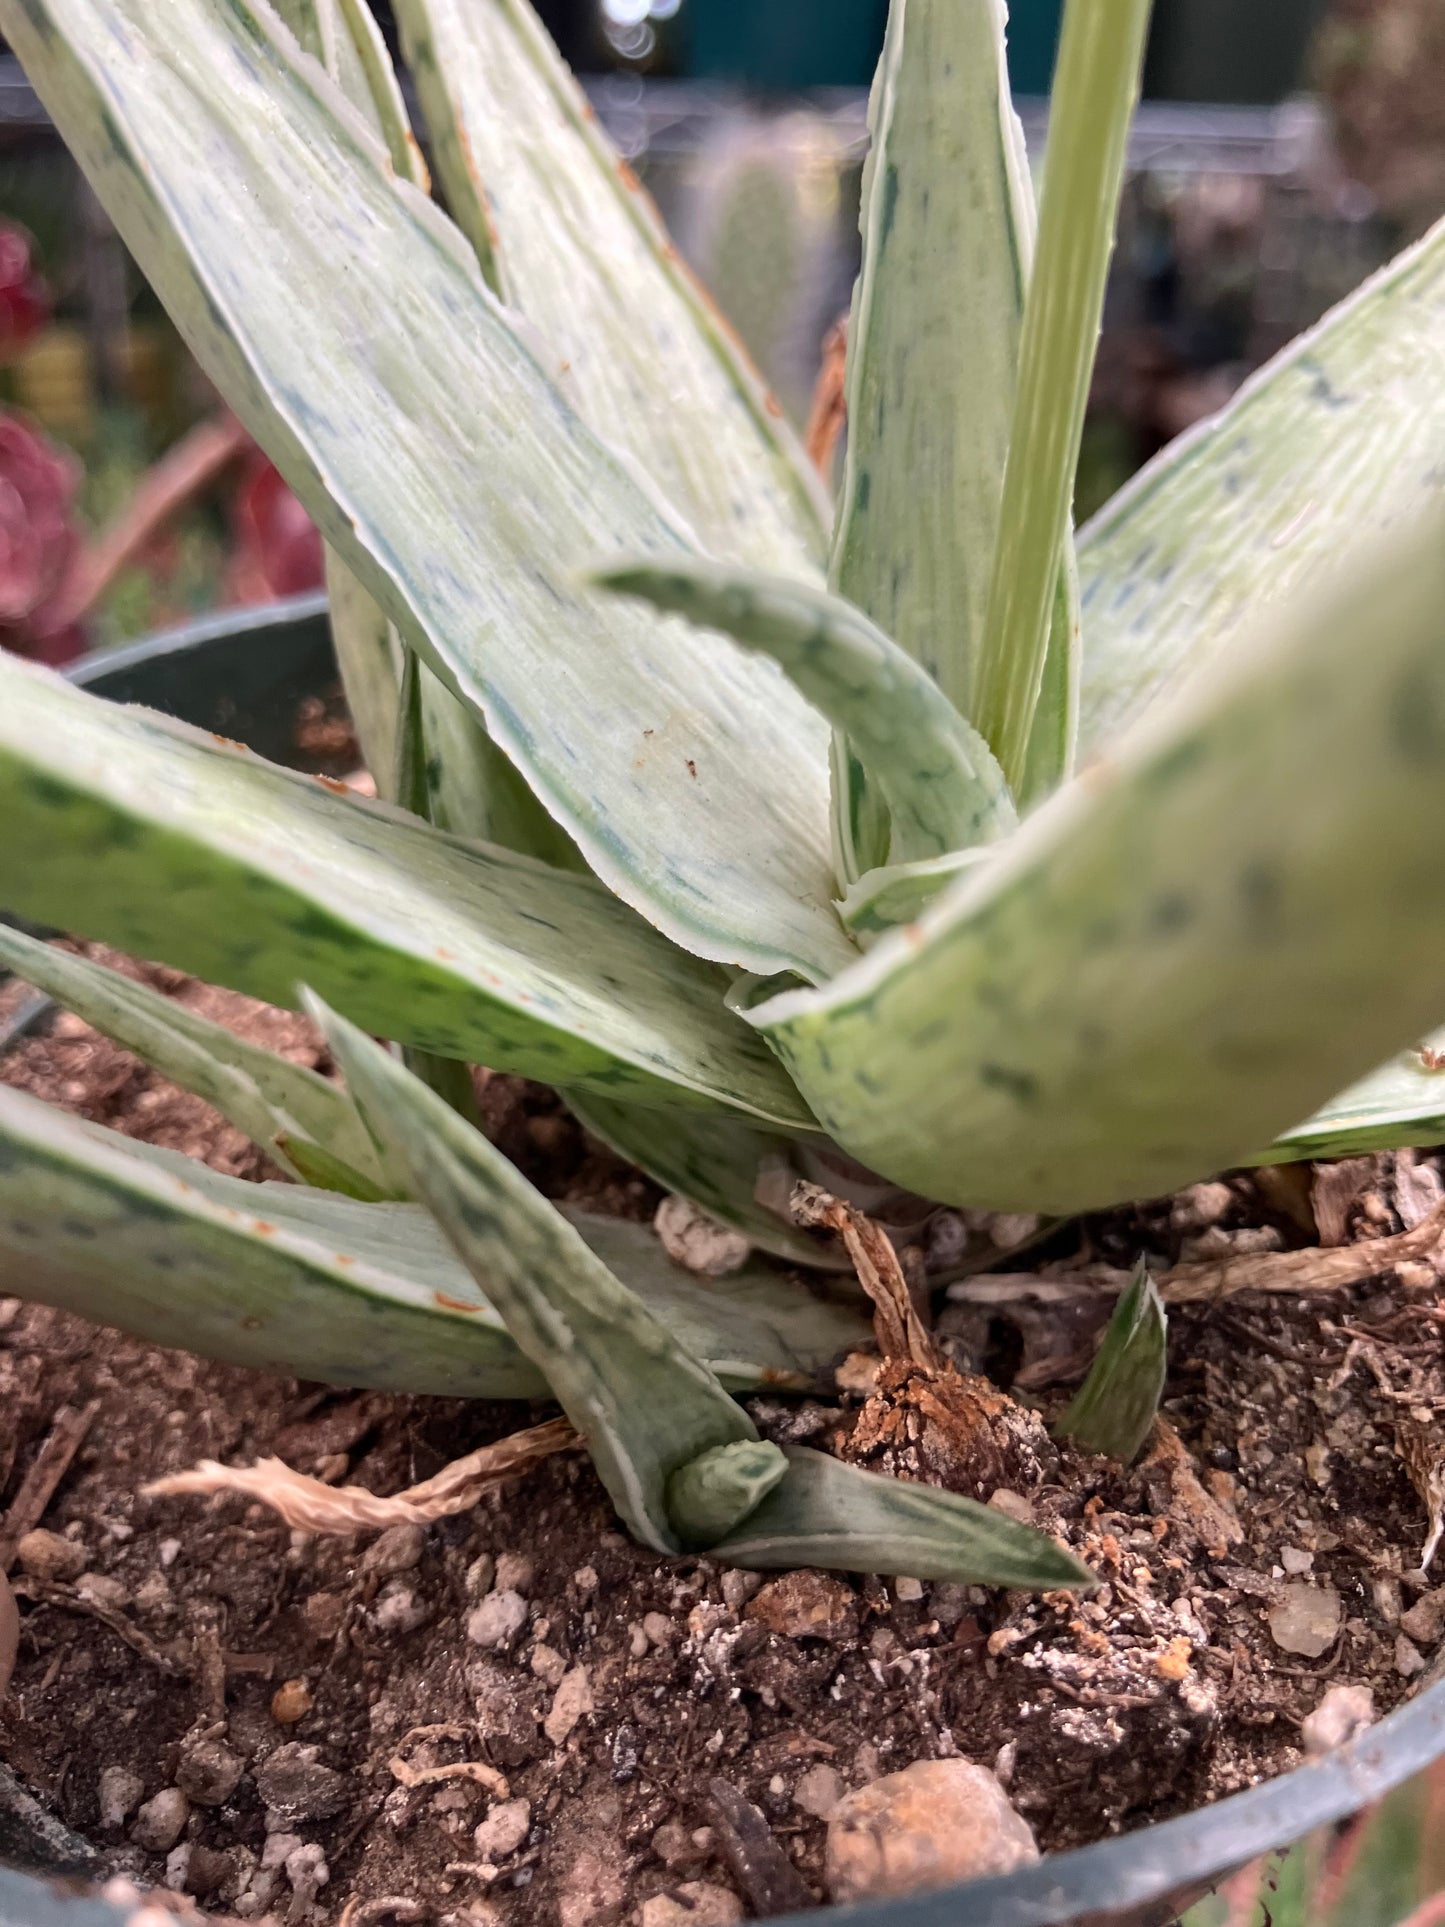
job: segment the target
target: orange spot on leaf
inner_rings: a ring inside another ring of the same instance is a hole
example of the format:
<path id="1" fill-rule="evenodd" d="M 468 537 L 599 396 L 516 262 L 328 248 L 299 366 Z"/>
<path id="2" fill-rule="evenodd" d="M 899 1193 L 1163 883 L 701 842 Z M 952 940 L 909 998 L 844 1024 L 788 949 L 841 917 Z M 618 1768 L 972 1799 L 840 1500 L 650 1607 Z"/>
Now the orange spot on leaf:
<path id="1" fill-rule="evenodd" d="M 458 1300 L 438 1291 L 434 1291 L 433 1295 L 436 1303 L 444 1308 L 467 1314 L 477 1314 L 482 1308 L 478 1304 Z"/>

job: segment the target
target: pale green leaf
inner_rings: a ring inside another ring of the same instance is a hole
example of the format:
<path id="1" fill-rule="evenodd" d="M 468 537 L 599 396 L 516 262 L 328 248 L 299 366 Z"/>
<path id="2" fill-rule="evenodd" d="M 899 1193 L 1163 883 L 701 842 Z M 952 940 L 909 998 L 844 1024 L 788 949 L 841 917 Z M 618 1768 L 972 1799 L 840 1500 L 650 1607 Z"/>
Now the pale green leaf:
<path id="1" fill-rule="evenodd" d="M 1091 522 L 1079 541 L 1088 640 L 1081 715 L 1082 747 L 1090 754 L 1105 751 L 1126 725 L 1189 667 L 1218 653 L 1268 602 L 1285 603 L 1305 590 L 1345 543 L 1413 519 L 1445 490 L 1445 220 L 1251 378 L 1227 409 L 1170 445 Z"/>
<path id="2" fill-rule="evenodd" d="M 828 509 L 818 479 L 739 343 L 671 246 L 654 206 L 609 140 L 527 0 L 400 0 L 396 12 L 431 133 L 449 207 L 484 261 L 495 253 L 504 294 L 534 324 L 564 369 L 563 390 L 589 425 L 640 463 L 710 551 L 764 567 L 811 573 L 826 540 Z"/>
<path id="3" fill-rule="evenodd" d="M 297 775 L 168 718 L 103 702 L 8 654 L 0 660 L 0 903 L 32 919 L 94 936 L 278 1004 L 291 1004 L 304 976 L 381 1034 L 448 1056 L 654 1103 L 723 1105 L 766 1120 L 808 1128 L 807 1113 L 764 1045 L 723 1008 L 724 975 L 673 948 L 589 878 L 550 869 L 516 854 L 447 837 L 386 806 L 352 797 L 337 784 Z"/>
<path id="4" fill-rule="evenodd" d="M 1081 1388 L 1053 1428 L 1055 1436 L 1068 1437 L 1088 1451 L 1110 1456 L 1127 1466 L 1136 1457 L 1153 1427 L 1167 1376 L 1167 1314 L 1155 1283 L 1141 1260 L 1128 1287 L 1118 1301 L 1098 1353 Z"/>
<path id="5" fill-rule="evenodd" d="M 396 792 L 395 754 L 398 729 L 402 645 L 394 626 L 336 553 L 326 550 L 326 575 L 333 643 L 354 730 L 379 797 L 392 799 Z"/>
<path id="6" fill-rule="evenodd" d="M 1445 1042 L 1445 1029 L 1437 1029 L 1416 1048 L 1402 1052 L 1333 1099 L 1301 1124 L 1282 1134 L 1266 1151 L 1242 1161 L 1251 1164 L 1272 1164 L 1305 1159 L 1327 1160 L 1409 1146 L 1426 1147 L 1445 1142 Z M 1434 1068 L 1422 1051 L 1437 1061 Z"/>
<path id="7" fill-rule="evenodd" d="M 789 1473 L 739 1530 L 710 1548 L 710 1557 L 738 1567 L 761 1569 L 811 1567 L 1040 1591 L 1095 1585 L 1091 1570 L 1054 1540 L 990 1507 L 930 1486 L 882 1477 L 807 1448 L 787 1448 Z"/>
<path id="8" fill-rule="evenodd" d="M 400 1195 L 348 1098 L 338 1087 L 316 1073 L 246 1041 L 181 1003 L 125 976 L 0 924 L 0 964 L 51 996 L 115 1042 L 133 1052 L 180 1087 L 205 1100 L 284 1167 L 302 1175 L 291 1153 L 297 1138 L 308 1140 L 375 1188 L 375 1195 Z"/>
<path id="9" fill-rule="evenodd" d="M 1110 764 L 1091 770 L 1034 814 L 992 861 L 948 889 L 908 932 L 882 938 L 865 960 L 821 992 L 790 992 L 748 1012 L 780 1051 L 828 1135 L 867 1165 L 922 1194 L 964 1206 L 1064 1214 L 1164 1192 L 1240 1161 L 1438 1017 L 1445 938 L 1445 863 L 1436 826 L 1445 803 L 1445 535 L 1438 514 L 1405 536 L 1367 544 L 1355 567 L 1274 611 L 1130 734 Z"/>
<path id="10" fill-rule="evenodd" d="M 313 1015 L 322 1023 L 357 1107 L 389 1158 L 406 1167 L 412 1185 L 502 1316 L 521 1350 L 536 1365 L 578 1430 L 619 1513 L 639 1539 L 661 1551 L 677 1551 L 681 1543 L 666 1504 L 667 1483 L 679 1470 L 715 1447 L 757 1438 L 755 1426 L 711 1372 L 588 1248 L 579 1235 L 493 1146 L 374 1042 L 315 999 L 307 999 Z"/>
<path id="11" fill-rule="evenodd" d="M 1137 99 L 1152 0 L 1068 0 L 1053 85 L 1038 250 L 1024 317 L 1017 390 L 984 631 L 970 715 L 990 743 L 1012 785 L 1023 788 L 1056 608 L 1059 571 L 1066 557 L 1074 484 L 1122 184 L 1130 119 Z"/>
<path id="12" fill-rule="evenodd" d="M 596 1091 L 584 1093 L 564 1091 L 568 1105 L 584 1128 L 669 1190 L 683 1196 L 720 1221 L 742 1232 L 760 1249 L 796 1263 L 831 1271 L 850 1269 L 850 1262 L 834 1240 L 822 1242 L 781 1218 L 758 1199 L 759 1180 L 773 1176 L 770 1192 L 787 1195 L 789 1172 L 798 1177 L 791 1158 L 795 1140 L 735 1118 L 617 1103 Z"/>
<path id="13" fill-rule="evenodd" d="M 566 566 L 580 551 L 672 553 L 686 538 L 626 461 L 585 429 L 488 291 L 459 232 L 392 169 L 370 133 L 265 6 L 246 0 L 169 0 L 163 14 L 146 0 L 0 0 L 0 26 L 138 260 L 200 360 L 408 643 L 466 700 L 605 883 L 685 947 L 750 968 L 827 975 L 853 954 L 828 900 L 831 878 L 825 729 L 772 664 L 576 585 Z"/>
<path id="14" fill-rule="evenodd" d="M 752 1515 L 760 1501 L 779 1484 L 789 1469 L 789 1462 L 779 1446 L 760 1439 L 742 1439 L 707 1450 L 672 1473 L 665 1484 L 665 1512 L 685 1548 L 706 1550 Z"/>
<path id="15" fill-rule="evenodd" d="M 644 599 L 659 609 L 683 615 L 693 624 L 718 629 L 776 661 L 801 693 L 842 732 L 889 807 L 891 826 L 890 860 L 899 863 L 918 862 L 992 840 L 1012 828 L 1017 820 L 1007 785 L 986 743 L 953 706 L 929 673 L 861 612 L 841 598 L 787 578 L 761 575 L 714 562 L 684 559 L 663 564 L 637 560 L 610 562 L 593 573 L 592 579 L 615 593 Z"/>
<path id="16" fill-rule="evenodd" d="M 201 1355 L 331 1383 L 450 1396 L 535 1398 L 546 1394 L 546 1379 L 527 1361 L 430 1216 L 417 1205 L 363 1203 L 286 1184 L 254 1184 L 216 1174 L 203 1164 L 66 1115 L 26 1095 L 0 1087 L 0 1243 L 8 1290 Z M 827 1304 L 762 1264 L 750 1264 L 719 1288 L 670 1262 L 649 1227 L 572 1211 L 568 1221 L 611 1272 L 625 1278 L 664 1323 L 731 1387 L 808 1390 L 820 1370 L 865 1339 L 866 1323 L 856 1311 Z"/>
<path id="17" fill-rule="evenodd" d="M 973 870 L 990 856 L 988 850 L 975 848 L 924 861 L 879 867 L 862 874 L 837 905 L 845 926 L 866 946 L 888 929 L 916 920 L 939 893 L 966 871 Z"/>
<path id="18" fill-rule="evenodd" d="M 1018 371 L 1025 297 L 1034 249 L 1034 197 L 1021 129 L 1011 103 L 1004 54 L 1006 10 L 1002 0 L 894 0 L 868 113 L 873 142 L 864 175 L 862 272 L 855 291 L 848 354 L 849 435 L 832 573 L 834 585 L 922 663 L 959 711 L 973 719 Z M 1073 721 L 1070 692 L 1076 671 L 1077 609 L 1065 569 L 1047 706 L 1041 705 L 1030 795 L 1052 786 L 1068 769 Z M 884 860 L 866 837 L 844 829 L 856 855 L 847 879 Z"/>

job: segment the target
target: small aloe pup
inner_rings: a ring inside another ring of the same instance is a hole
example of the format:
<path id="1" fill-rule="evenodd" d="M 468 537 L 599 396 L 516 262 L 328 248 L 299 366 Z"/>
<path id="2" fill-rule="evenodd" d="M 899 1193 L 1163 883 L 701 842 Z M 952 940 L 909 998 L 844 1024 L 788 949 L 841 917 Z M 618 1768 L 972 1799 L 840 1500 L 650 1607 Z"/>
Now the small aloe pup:
<path id="1" fill-rule="evenodd" d="M 1445 228 L 1424 238 L 1074 535 L 1072 487 L 1148 0 L 1070 0 L 1060 54 L 1040 215 L 1006 85 L 1003 0 L 894 0 L 875 91 L 848 372 L 849 442 L 836 510 L 738 348 L 687 275 L 523 0 L 399 0 L 396 11 L 450 216 L 438 207 L 375 21 L 357 0 L 0 0 L 0 28 L 201 363 L 326 534 L 335 641 L 379 801 L 362 801 L 158 716 L 112 706 L 0 658 L 0 903 L 320 1018 L 346 1089 L 240 1042 L 109 971 L 10 933 L 0 958 L 222 1110 L 297 1180 L 254 1188 L 0 1091 L 0 1234 L 9 1287 L 199 1351 L 343 1383 L 561 1401 L 633 1532 L 658 1549 L 1050 1588 L 1090 1577 L 1053 1541 L 962 1499 L 760 1440 L 736 1393 L 805 1387 L 867 1327 L 762 1258 L 708 1286 L 667 1262 L 647 1231 L 548 1206 L 474 1128 L 468 1064 L 553 1083 L 589 1130 L 778 1259 L 826 1265 L 830 1254 L 770 1205 L 796 1174 L 852 1163 L 938 1203 L 1058 1215 L 1160 1193 L 1229 1165 L 1439 1140 L 1445 1087 L 1407 1047 L 1445 1014 Z M 1067 1425 L 1099 1450 L 1134 1451 L 1163 1382 L 1164 1320 L 1141 1279 Z"/>

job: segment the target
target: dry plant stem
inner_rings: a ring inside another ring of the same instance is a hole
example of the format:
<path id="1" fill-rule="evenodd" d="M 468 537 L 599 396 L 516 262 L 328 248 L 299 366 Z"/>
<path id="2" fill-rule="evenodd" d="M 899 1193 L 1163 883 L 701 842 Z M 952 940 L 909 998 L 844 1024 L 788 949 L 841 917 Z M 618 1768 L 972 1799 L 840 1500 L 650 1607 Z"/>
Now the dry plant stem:
<path id="1" fill-rule="evenodd" d="M 891 1240 L 877 1223 L 813 1183 L 801 1182 L 793 1188 L 789 1211 L 798 1225 L 832 1229 L 842 1238 L 862 1287 L 874 1305 L 874 1331 L 884 1359 L 906 1361 L 930 1371 L 941 1369 L 944 1359 L 920 1317 Z"/>
<path id="2" fill-rule="evenodd" d="M 413 1767 L 403 1756 L 410 1745 L 442 1738 L 461 1740 L 469 1737 L 466 1729 L 449 1723 L 412 1728 L 401 1740 L 397 1751 L 388 1762 L 390 1772 L 403 1787 L 411 1789 L 456 1779 L 465 1779 L 483 1787 L 498 1800 L 510 1798 L 510 1784 L 503 1774 L 488 1764 L 472 1761 L 422 1768 Z"/>
<path id="3" fill-rule="evenodd" d="M 488 1487 L 580 1442 L 579 1436 L 567 1420 L 559 1418 L 519 1432 L 449 1464 L 430 1479 L 395 1495 L 383 1496 L 355 1486 L 331 1487 L 272 1458 L 248 1468 L 231 1468 L 206 1460 L 190 1471 L 155 1481 L 142 1489 L 145 1497 L 224 1493 L 241 1493 L 270 1505 L 291 1528 L 321 1533 L 343 1533 L 407 1523 L 425 1524 L 473 1508 Z"/>
<path id="4" fill-rule="evenodd" d="M 1445 1449 L 1437 1429 L 1408 1418 L 1396 1422 L 1397 1449 L 1408 1474 L 1426 1509 L 1429 1522 L 1428 1536 L 1421 1555 L 1420 1570 L 1427 1574 L 1445 1534 Z"/>
<path id="5" fill-rule="evenodd" d="M 846 312 L 830 329 L 822 344 L 822 362 L 815 386 L 804 438 L 806 452 L 825 482 L 831 482 L 837 446 L 846 423 L 846 364 L 848 317 Z"/>
<path id="6" fill-rule="evenodd" d="M 0 1533 L 0 1574 L 8 1572 L 14 1561 L 18 1544 L 39 1522 L 91 1426 L 100 1403 L 94 1399 L 82 1408 L 64 1406 L 55 1416 L 50 1429 L 5 1516 Z"/>
<path id="7" fill-rule="evenodd" d="M 189 1677 L 189 1669 L 173 1654 L 155 1643 L 122 1612 L 80 1594 L 73 1588 L 27 1576 L 19 1577 L 14 1583 L 14 1594 L 37 1604 L 89 1616 L 107 1627 L 126 1644 L 165 1675 L 173 1677 Z"/>

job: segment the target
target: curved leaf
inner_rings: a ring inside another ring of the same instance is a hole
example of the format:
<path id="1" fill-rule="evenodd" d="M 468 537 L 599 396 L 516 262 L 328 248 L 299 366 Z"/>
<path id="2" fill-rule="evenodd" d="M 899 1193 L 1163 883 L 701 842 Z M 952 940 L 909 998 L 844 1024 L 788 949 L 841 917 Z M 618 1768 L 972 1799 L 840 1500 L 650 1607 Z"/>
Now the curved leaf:
<path id="1" fill-rule="evenodd" d="M 1438 1014 L 1445 939 L 1445 862 L 1436 830 L 1445 792 L 1445 527 L 1437 515 L 1406 538 L 1368 547 L 1368 565 L 1277 612 L 1134 732 L 1113 763 L 1087 773 L 1037 812 L 993 859 L 946 891 L 909 931 L 884 937 L 863 962 L 821 992 L 793 991 L 748 1012 L 782 1054 L 829 1136 L 868 1166 L 928 1197 L 990 1209 L 1063 1214 L 1159 1193 L 1235 1163 Z"/>
<path id="2" fill-rule="evenodd" d="M 670 554 L 685 539 L 625 459 L 596 438 L 572 411 L 485 287 L 459 232 L 391 170 L 371 134 L 260 0 L 170 0 L 162 15 L 148 0 L 0 0 L 0 27 L 191 348 L 407 642 L 468 703 L 605 883 L 686 948 L 752 969 L 826 975 L 853 954 L 828 900 L 831 881 L 825 728 L 771 665 L 578 587 L 564 567 L 581 549 Z"/>
<path id="3" fill-rule="evenodd" d="M 975 870 L 990 854 L 986 848 L 975 848 L 928 860 L 879 867 L 862 874 L 837 905 L 845 926 L 865 945 L 888 930 L 917 919 L 929 903 L 964 872 Z"/>
<path id="4" fill-rule="evenodd" d="M 373 1041 L 315 999 L 307 1001 L 322 1025 L 359 1111 L 390 1158 L 400 1164 L 474 1277 L 485 1286 L 521 1350 L 538 1367 L 579 1432 L 619 1513 L 639 1539 L 661 1551 L 677 1551 L 681 1544 L 665 1499 L 673 1475 L 713 1448 L 758 1438 L 755 1426 L 711 1372 L 587 1247 L 579 1235 L 490 1143 Z"/>
<path id="5" fill-rule="evenodd" d="M 1250 379 L 1226 410 L 1172 443 L 1091 522 L 1079 538 L 1088 640 L 1082 699 L 1081 748 L 1096 754 L 1187 669 L 1221 651 L 1267 602 L 1282 603 L 1298 595 L 1348 542 L 1414 519 L 1445 491 L 1445 220 Z"/>
<path id="6" fill-rule="evenodd" d="M 651 200 L 606 135 L 527 0 L 399 0 L 395 10 L 432 137 L 448 204 L 485 264 L 495 255 L 499 290 L 534 323 L 566 371 L 561 385 L 587 423 L 636 458 L 709 549 L 733 559 L 810 574 L 826 540 L 829 507 L 808 460 L 740 345 L 672 247 Z"/>
<path id="7" fill-rule="evenodd" d="M 894 0 L 868 112 L 872 141 L 864 176 L 861 274 L 855 290 L 848 352 L 848 443 L 832 570 L 833 583 L 925 667 L 961 715 L 973 717 L 1017 383 L 1025 297 L 1034 252 L 1035 204 L 1022 132 L 1011 104 L 1005 59 L 1004 0 Z M 1038 759 L 1027 795 L 1050 788 L 1066 773 L 1071 752 L 1077 647 L 1077 591 L 1065 567 L 1048 684 L 1050 703 L 1040 705 Z M 883 858 L 858 846 L 849 879 Z"/>
<path id="8" fill-rule="evenodd" d="M 786 1448 L 789 1465 L 787 1476 L 736 1532 L 709 1548 L 709 1557 L 737 1566 L 758 1569 L 812 1567 L 1040 1591 L 1096 1585 L 1091 1570 L 1048 1536 L 975 1501 L 930 1486 L 883 1477 L 806 1448 Z"/>
<path id="9" fill-rule="evenodd" d="M 1307 1159 L 1329 1160 L 1407 1146 L 1424 1147 L 1445 1143 L 1445 1074 L 1439 1066 L 1445 1059 L 1445 1029 L 1439 1029 L 1423 1040 L 1421 1046 L 1401 1053 L 1356 1083 L 1297 1126 L 1281 1135 L 1267 1150 L 1243 1161 L 1251 1166 Z"/>
<path id="10" fill-rule="evenodd" d="M 350 1101 L 338 1087 L 315 1072 L 246 1041 L 179 1002 L 125 976 L 0 924 L 0 964 L 44 991 L 122 1047 L 132 1051 L 180 1087 L 205 1100 L 283 1166 L 304 1177 L 291 1152 L 298 1137 L 320 1146 L 351 1179 L 369 1185 L 373 1197 L 399 1195 Z M 349 1195 L 357 1195 L 353 1182 L 345 1186 Z"/>
<path id="11" fill-rule="evenodd" d="M 1024 788 L 1055 617 L 1060 568 L 1065 568 L 1076 473 L 1113 245 L 1131 115 L 1137 101 L 1152 0 L 1067 0 L 1051 100 L 1038 249 L 1024 319 L 1017 392 L 990 585 L 987 617 L 970 712 L 1017 792 Z"/>
<path id="12" fill-rule="evenodd" d="M 643 561 L 612 562 L 593 572 L 592 579 L 615 593 L 643 599 L 698 626 L 715 628 L 776 661 L 796 687 L 845 737 L 888 805 L 891 819 L 891 861 L 903 863 L 929 859 L 987 841 L 1015 826 L 1016 816 L 1006 783 L 987 745 L 922 667 L 858 610 L 840 598 L 786 578 L 763 576 L 722 564 L 684 559 L 660 564 Z"/>
<path id="13" fill-rule="evenodd" d="M 195 1161 L 71 1117 L 21 1093 L 0 1086 L 0 1239 L 8 1290 L 200 1355 L 330 1383 L 451 1396 L 535 1398 L 546 1394 L 546 1380 L 523 1355 L 430 1216 L 416 1204 L 364 1203 L 287 1184 L 254 1184 L 219 1175 Z M 764 1264 L 749 1264 L 719 1288 L 673 1265 L 648 1227 L 576 1212 L 568 1220 L 609 1270 L 625 1278 L 657 1315 L 732 1388 L 810 1389 L 818 1372 L 866 1336 L 859 1313 L 815 1298 Z"/>
<path id="14" fill-rule="evenodd" d="M 292 1004 L 301 977 L 320 985 L 378 1032 L 441 1054 L 654 1103 L 714 1103 L 806 1129 L 808 1116 L 764 1046 L 722 1007 L 722 974 L 674 949 L 588 878 L 560 872 L 506 851 L 447 838 L 399 812 L 286 770 L 168 718 L 103 702 L 8 654 L 0 656 L 0 903 L 42 922 L 73 928 L 278 1004 Z"/>
<path id="15" fill-rule="evenodd" d="M 1141 1261 L 1115 1308 L 1101 1346 L 1078 1393 L 1053 1428 L 1055 1436 L 1070 1437 L 1088 1451 L 1110 1455 L 1126 1466 L 1137 1456 L 1153 1426 L 1167 1377 L 1167 1313 L 1154 1281 Z"/>

